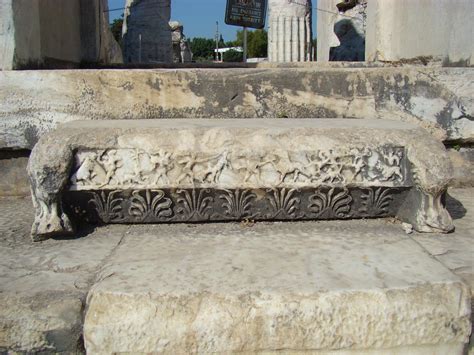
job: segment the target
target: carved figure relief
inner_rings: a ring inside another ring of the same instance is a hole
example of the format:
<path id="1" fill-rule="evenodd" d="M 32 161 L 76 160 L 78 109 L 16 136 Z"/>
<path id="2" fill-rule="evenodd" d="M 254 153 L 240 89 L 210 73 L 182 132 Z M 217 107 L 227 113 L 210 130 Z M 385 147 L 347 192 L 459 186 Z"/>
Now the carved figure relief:
<path id="1" fill-rule="evenodd" d="M 226 150 L 224 153 L 218 156 L 216 164 L 208 163 L 207 168 L 203 175 L 202 179 L 200 180 L 202 183 L 209 182 L 218 183 L 221 175 L 224 169 L 227 168 L 232 169 L 231 163 L 229 159 L 229 154 Z"/>
<path id="2" fill-rule="evenodd" d="M 150 159 L 155 168 L 156 173 L 154 183 L 158 184 L 161 179 L 166 183 L 170 184 L 170 180 L 168 176 L 168 172 L 173 168 L 173 163 L 171 159 L 172 155 L 171 153 L 165 152 L 161 149 L 157 156 L 152 155 Z"/>
<path id="3" fill-rule="evenodd" d="M 368 171 L 367 175 L 369 181 L 376 181 L 401 183 L 404 179 L 404 176 L 402 172 L 401 162 L 404 156 L 404 152 L 402 148 L 385 147 L 376 152 L 372 151 L 368 161 Z"/>
<path id="4" fill-rule="evenodd" d="M 377 182 L 389 186 L 396 186 L 404 184 L 407 166 L 403 148 L 386 146 L 375 149 L 363 149 L 353 148 L 345 150 L 328 149 L 309 152 L 279 152 L 243 154 L 226 150 L 218 154 L 199 154 L 192 152 L 168 152 L 162 149 L 155 153 L 150 153 L 134 149 L 114 149 L 103 151 L 84 151 L 76 153 L 76 166 L 70 179 L 71 190 L 131 188 L 164 188 L 172 185 L 176 187 L 216 187 L 227 188 L 252 185 L 256 187 L 297 187 L 326 185 L 335 186 L 350 184 Z M 223 175 L 226 185 L 222 185 Z"/>
<path id="5" fill-rule="evenodd" d="M 267 165 L 271 165 L 275 171 L 277 170 L 276 163 L 278 159 L 275 155 L 259 155 L 257 156 L 244 158 L 245 160 L 245 164 L 243 168 L 245 172 L 244 176 L 243 181 L 247 183 L 254 177 L 257 183 L 262 183 L 262 171 Z"/>

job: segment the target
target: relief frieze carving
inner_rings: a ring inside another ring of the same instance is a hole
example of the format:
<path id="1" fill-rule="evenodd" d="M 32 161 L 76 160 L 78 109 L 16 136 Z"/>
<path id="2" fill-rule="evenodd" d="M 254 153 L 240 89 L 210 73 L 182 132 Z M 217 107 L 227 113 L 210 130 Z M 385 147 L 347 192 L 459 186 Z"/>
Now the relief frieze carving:
<path id="1" fill-rule="evenodd" d="M 345 219 L 352 218 L 383 217 L 395 216 L 409 188 L 373 187 L 369 188 L 321 186 L 317 188 L 292 189 L 284 188 L 262 189 L 162 189 L 128 190 L 74 191 L 66 192 L 64 199 L 70 213 L 78 219 L 90 222 L 113 223 L 203 222 L 208 221 L 273 220 Z"/>
<path id="2" fill-rule="evenodd" d="M 403 186 L 407 183 L 408 165 L 404 148 L 388 146 L 372 149 L 366 148 L 362 149 L 352 148 L 345 150 L 336 150 L 332 149 L 309 152 L 273 152 L 266 154 L 257 152 L 243 153 L 226 151 L 216 154 L 159 151 L 150 153 L 136 149 L 118 149 L 78 151 L 75 155 L 75 165 L 70 180 L 69 190 L 134 189 L 206 187 L 213 188 L 260 187 L 274 188 L 279 187 L 302 187 L 326 185 L 330 186 L 376 184 L 387 186 Z"/>

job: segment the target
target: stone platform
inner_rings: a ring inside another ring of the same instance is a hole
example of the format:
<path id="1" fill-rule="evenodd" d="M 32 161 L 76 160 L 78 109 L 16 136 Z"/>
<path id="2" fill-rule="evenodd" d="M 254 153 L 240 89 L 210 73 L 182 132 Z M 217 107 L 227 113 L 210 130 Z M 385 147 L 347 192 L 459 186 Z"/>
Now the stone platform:
<path id="1" fill-rule="evenodd" d="M 452 176 L 451 164 L 444 146 L 423 129 L 411 124 L 386 120 L 306 119 L 274 119 L 270 125 L 268 119 L 183 119 L 100 121 L 79 121 L 63 125 L 40 140 L 31 154 L 28 168 L 36 212 L 36 218 L 32 228 L 32 239 L 39 240 L 57 235 L 74 233 L 74 224 L 82 221 L 104 223 L 154 223 L 256 220 L 301 220 L 397 217 L 423 232 L 450 232 L 454 228 L 451 218 L 444 208 L 444 194 Z"/>
<path id="2" fill-rule="evenodd" d="M 265 353 L 364 354 L 461 354 L 470 332 L 469 316 L 470 296 L 469 285 L 474 287 L 473 268 L 474 189 L 450 190 L 447 206 L 456 226 L 455 234 L 405 234 L 394 219 L 281 223 L 251 223 L 152 225 L 133 226 L 113 225 L 88 230 L 72 239 L 53 239 L 32 244 L 28 234 L 34 214 L 29 199 L 0 198 L 0 348 L 0 352 L 82 353 L 86 348 L 89 354 L 120 352 L 207 353 L 258 352 Z M 84 332 L 85 349 L 81 346 Z"/>
<path id="3" fill-rule="evenodd" d="M 171 68 L 163 69 L 0 71 L 0 149 L 31 149 L 41 136 L 63 123 L 75 120 L 87 120 L 179 118 L 244 118 L 248 117 L 271 118 L 277 117 L 366 118 L 391 119 L 414 123 L 429 129 L 437 138 L 457 144 L 474 142 L 474 70 L 470 68 L 446 68 L 419 66 L 375 67 L 366 63 L 313 63 L 259 63 L 258 68 L 216 69 L 191 68 L 185 69 Z"/>

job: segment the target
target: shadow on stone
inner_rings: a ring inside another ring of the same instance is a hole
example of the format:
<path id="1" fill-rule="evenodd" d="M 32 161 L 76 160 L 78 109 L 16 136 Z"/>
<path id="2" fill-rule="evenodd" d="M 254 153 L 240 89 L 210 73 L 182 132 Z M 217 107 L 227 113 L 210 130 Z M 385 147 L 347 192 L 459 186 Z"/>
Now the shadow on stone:
<path id="1" fill-rule="evenodd" d="M 455 198 L 448 194 L 446 194 L 446 208 L 450 214 L 453 219 L 454 220 L 463 218 L 466 214 L 467 210 L 466 210 L 461 202 Z"/>
<path id="2" fill-rule="evenodd" d="M 90 234 L 91 234 L 99 227 L 103 225 L 103 224 L 92 225 L 90 224 L 82 223 L 82 222 L 78 224 L 75 224 L 76 230 L 75 234 L 58 236 L 51 237 L 51 239 L 59 241 L 66 240 L 74 240 L 86 237 Z"/>
<path id="3" fill-rule="evenodd" d="M 334 31 L 340 42 L 339 47 L 330 47 L 330 61 L 365 61 L 365 38 L 359 33 L 363 30 L 360 28 L 356 28 L 351 20 L 345 19 L 337 22 L 334 27 Z"/>

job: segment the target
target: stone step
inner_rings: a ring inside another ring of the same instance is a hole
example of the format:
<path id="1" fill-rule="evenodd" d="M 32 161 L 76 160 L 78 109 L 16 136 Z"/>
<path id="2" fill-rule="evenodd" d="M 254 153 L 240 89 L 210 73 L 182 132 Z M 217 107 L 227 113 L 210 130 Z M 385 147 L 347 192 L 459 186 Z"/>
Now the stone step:
<path id="1" fill-rule="evenodd" d="M 218 69 L 214 68 L 160 69 L 0 71 L 0 96 L 2 100 L 0 107 L 0 149 L 31 149 L 40 137 L 62 123 L 74 120 L 89 120 L 157 118 L 210 118 L 287 117 L 298 118 L 311 117 L 334 118 L 338 117 L 391 119 L 412 122 L 429 129 L 440 140 L 447 140 L 454 144 L 474 142 L 474 121 L 468 119 L 474 116 L 474 97 L 472 90 L 474 71 L 470 68 L 442 68 L 435 66 L 395 66 L 381 67 L 381 63 L 346 62 L 314 63 L 260 63 L 257 69 Z"/>
<path id="2" fill-rule="evenodd" d="M 32 231 L 33 239 L 40 240 L 51 236 L 74 232 L 73 222 L 126 223 L 189 222 L 242 220 L 289 220 L 397 217 L 413 225 L 416 230 L 424 232 L 449 232 L 454 228 L 450 217 L 444 206 L 444 195 L 452 175 L 451 165 L 444 146 L 419 127 L 395 121 L 330 119 L 280 119 L 270 122 L 264 119 L 192 120 L 174 120 L 77 121 L 63 126 L 41 139 L 30 156 L 29 169 L 37 215 Z M 50 151 L 58 152 L 52 157 Z"/>
<path id="3" fill-rule="evenodd" d="M 194 354 L 266 353 L 357 354 L 462 354 L 470 332 L 470 292 L 468 287 L 394 224 L 377 220 L 350 221 L 279 223 L 134 226 L 100 270 L 97 281 L 88 294 L 84 328 L 85 346 L 88 354 L 135 353 Z"/>

